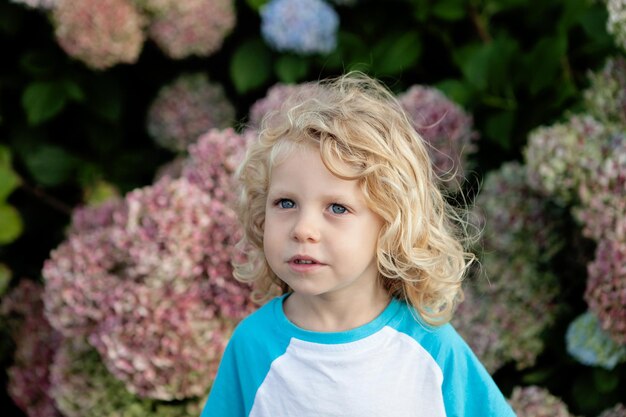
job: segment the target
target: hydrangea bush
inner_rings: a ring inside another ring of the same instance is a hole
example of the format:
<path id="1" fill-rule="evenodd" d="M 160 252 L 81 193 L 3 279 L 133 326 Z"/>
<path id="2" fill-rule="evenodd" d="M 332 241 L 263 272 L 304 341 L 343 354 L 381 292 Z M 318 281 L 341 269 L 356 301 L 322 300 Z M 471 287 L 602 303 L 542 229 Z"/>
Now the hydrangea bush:
<path id="1" fill-rule="evenodd" d="M 225 345 L 236 322 L 254 310 L 250 297 L 250 287 L 234 280 L 230 263 L 239 233 L 233 210 L 228 205 L 232 200 L 232 173 L 242 156 L 249 137 L 237 135 L 232 129 L 209 131 L 191 148 L 178 177 L 164 176 L 152 185 L 131 191 L 122 198 L 92 207 L 81 208 L 74 213 L 67 240 L 52 252 L 43 269 L 46 286 L 44 300 L 46 314 L 54 328 L 70 341 L 82 340 L 98 353 L 98 363 L 134 398 L 167 401 L 201 397 L 206 394 L 214 376 Z M 79 401 L 62 394 L 64 399 L 83 410 L 89 407 L 73 403 Z"/>
<path id="2" fill-rule="evenodd" d="M 202 134 L 213 128 L 222 129 L 232 125 L 235 118 L 235 109 L 226 96 L 222 86 L 216 83 L 210 82 L 206 74 L 199 73 L 181 75 L 171 83 L 161 88 L 157 96 L 150 106 L 147 118 L 147 130 L 156 143 L 173 151 L 182 152 Z"/>
<path id="3" fill-rule="evenodd" d="M 475 141 L 477 134 L 473 129 L 473 119 L 461 107 L 449 99 L 439 90 L 433 87 L 414 85 L 405 92 L 399 95 L 398 99 L 413 123 L 416 130 L 426 141 L 430 145 L 429 150 L 437 174 L 451 188 L 458 188 L 465 178 L 468 156 L 476 150 Z"/>
<path id="4" fill-rule="evenodd" d="M 263 118 L 268 114 L 274 111 L 278 111 L 287 98 L 294 94 L 304 93 L 310 84 L 306 83 L 294 85 L 278 83 L 269 88 L 265 96 L 254 103 L 251 107 L 249 112 L 248 129 L 255 129 L 260 127 Z"/>
<path id="5" fill-rule="evenodd" d="M 506 163 L 499 170 L 490 172 L 475 203 L 477 221 L 483 232 L 481 255 L 481 266 L 465 285 L 466 299 L 459 307 L 453 322 L 491 373 L 512 360 L 519 369 L 532 366 L 544 347 L 542 333 L 555 322 L 558 306 L 555 301 L 559 290 L 558 279 L 544 267 L 550 256 L 558 250 L 562 243 L 559 237 L 559 212 L 553 212 L 542 197 L 535 193 L 525 182 L 524 167 L 517 163 Z"/>
<path id="6" fill-rule="evenodd" d="M 587 111 L 594 117 L 599 120 L 610 123 L 626 124 L 626 59 L 621 56 L 608 58 L 602 70 L 589 73 L 590 85 L 583 93 L 584 98 Z"/>
<path id="7" fill-rule="evenodd" d="M 623 0 L 606 0 L 607 8 L 608 12 L 607 31 L 612 34 L 616 44 L 624 50 L 626 50 L 626 2 Z"/>
<path id="8" fill-rule="evenodd" d="M 318 53 L 329 53 L 335 49 L 337 41 L 337 32 L 339 25 L 339 17 L 330 5 L 321 0 L 271 0 L 260 9 L 261 21 L 261 32 L 266 43 L 276 50 L 283 52 L 293 52 L 304 55 Z"/>
<path id="9" fill-rule="evenodd" d="M 31 8 L 36 9 L 45 10 L 49 10 L 55 7 L 59 0 L 11 0 L 11 2 L 24 5 Z"/>

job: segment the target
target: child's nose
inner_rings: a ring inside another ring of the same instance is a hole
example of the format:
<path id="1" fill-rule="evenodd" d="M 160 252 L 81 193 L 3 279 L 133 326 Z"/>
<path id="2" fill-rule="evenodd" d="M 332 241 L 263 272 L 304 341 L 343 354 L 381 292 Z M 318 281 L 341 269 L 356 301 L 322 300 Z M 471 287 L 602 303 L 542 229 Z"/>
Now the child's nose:
<path id="1" fill-rule="evenodd" d="M 294 226 L 292 230 L 292 236 L 296 241 L 303 242 L 315 242 L 319 241 L 320 235 L 318 221 L 313 213 L 301 213 L 298 217 Z"/>

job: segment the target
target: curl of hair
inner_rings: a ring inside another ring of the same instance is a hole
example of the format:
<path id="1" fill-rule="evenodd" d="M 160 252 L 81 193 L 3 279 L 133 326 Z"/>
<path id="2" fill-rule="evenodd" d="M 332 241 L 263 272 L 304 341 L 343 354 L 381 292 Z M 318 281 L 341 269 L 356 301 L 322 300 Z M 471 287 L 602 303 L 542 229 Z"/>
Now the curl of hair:
<path id="1" fill-rule="evenodd" d="M 468 222 L 464 220 L 463 211 L 450 207 L 438 186 L 426 145 L 414 128 L 392 93 L 380 83 L 361 73 L 352 72 L 334 79 L 323 80 L 286 100 L 280 110 L 267 114 L 262 123 L 257 142 L 253 142 L 237 174 L 241 187 L 238 210 L 244 233 L 237 247 L 245 254 L 244 261 L 234 263 L 236 279 L 255 284 L 255 300 L 261 302 L 290 290 L 271 270 L 264 257 L 263 240 L 266 200 L 272 168 L 281 156 L 297 147 L 312 146 L 319 150 L 325 166 L 339 178 L 358 181 L 369 208 L 383 219 L 384 224 L 378 236 L 377 260 L 381 283 L 391 296 L 409 302 L 429 325 L 439 325 L 448 322 L 462 297 L 461 281 L 474 256 L 465 250 Z"/>

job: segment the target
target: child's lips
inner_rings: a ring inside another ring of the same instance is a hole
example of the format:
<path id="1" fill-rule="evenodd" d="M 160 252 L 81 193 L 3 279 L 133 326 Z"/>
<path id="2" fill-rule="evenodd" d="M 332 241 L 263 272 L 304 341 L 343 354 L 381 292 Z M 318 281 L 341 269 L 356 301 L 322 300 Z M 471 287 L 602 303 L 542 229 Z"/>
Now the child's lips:
<path id="1" fill-rule="evenodd" d="M 318 269 L 325 265 L 316 259 L 306 255 L 297 255 L 292 257 L 287 261 L 291 269 L 296 272 L 310 272 Z"/>

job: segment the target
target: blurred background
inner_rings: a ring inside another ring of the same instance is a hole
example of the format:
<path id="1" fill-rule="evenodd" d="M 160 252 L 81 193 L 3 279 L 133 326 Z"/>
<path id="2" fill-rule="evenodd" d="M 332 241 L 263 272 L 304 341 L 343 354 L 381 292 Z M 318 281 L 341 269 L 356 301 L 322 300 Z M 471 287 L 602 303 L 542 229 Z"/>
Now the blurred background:
<path id="1" fill-rule="evenodd" d="M 230 263 L 238 231 L 231 207 L 235 191 L 233 172 L 265 113 L 276 109 L 287 95 L 313 81 L 357 69 L 382 80 L 397 96 L 420 134 L 429 142 L 435 167 L 452 204 L 472 206 L 471 216 L 483 235 L 473 248 L 482 264 L 465 280 L 466 297 L 453 322 L 489 370 L 520 416 L 626 416 L 626 3 L 621 0 L 269 0 L 0 0 L 0 176 L 0 408 L 6 416 L 197 416 L 208 393 L 221 353 L 236 323 L 256 308 L 249 301 L 250 288 L 233 281 Z"/>

